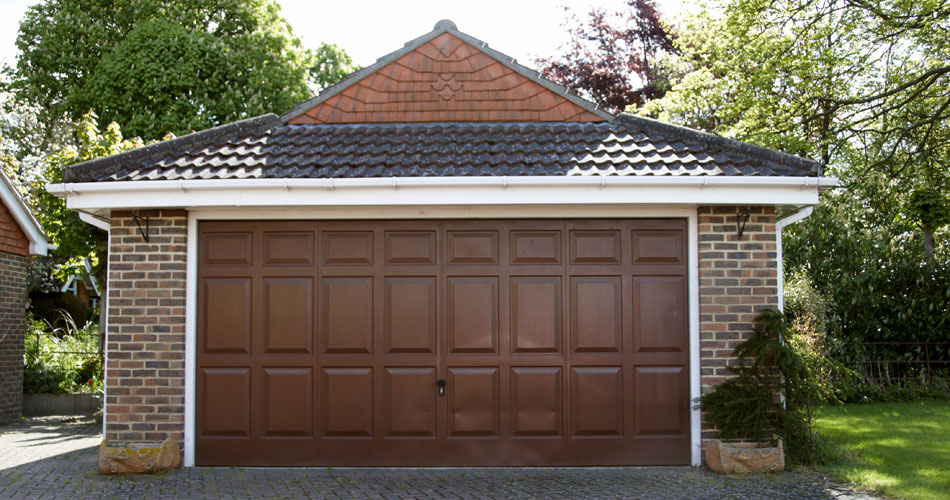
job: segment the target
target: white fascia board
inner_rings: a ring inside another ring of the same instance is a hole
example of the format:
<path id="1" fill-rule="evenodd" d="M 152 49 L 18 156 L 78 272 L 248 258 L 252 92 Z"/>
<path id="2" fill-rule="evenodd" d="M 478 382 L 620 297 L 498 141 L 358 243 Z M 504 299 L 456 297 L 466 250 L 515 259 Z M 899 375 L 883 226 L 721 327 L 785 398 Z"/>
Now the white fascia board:
<path id="1" fill-rule="evenodd" d="M 46 256 L 50 248 L 49 241 L 43 230 L 41 225 L 23 201 L 19 194 L 7 178 L 6 175 L 0 174 L 0 195 L 19 226 L 23 231 L 29 241 L 29 252 L 33 255 L 37 255 Z"/>
<path id="2" fill-rule="evenodd" d="M 820 191 L 837 185 L 837 179 L 804 177 L 637 177 L 569 176 L 565 177 L 410 177 L 339 179 L 230 179 L 163 181 L 132 181 L 52 184 L 47 186 L 48 191 L 66 199 L 68 208 L 80 210 L 158 208 L 185 208 L 286 206 L 307 207 L 354 206 L 549 205 L 553 202 L 559 204 L 689 205 L 745 204 L 768 205 L 816 205 Z"/>

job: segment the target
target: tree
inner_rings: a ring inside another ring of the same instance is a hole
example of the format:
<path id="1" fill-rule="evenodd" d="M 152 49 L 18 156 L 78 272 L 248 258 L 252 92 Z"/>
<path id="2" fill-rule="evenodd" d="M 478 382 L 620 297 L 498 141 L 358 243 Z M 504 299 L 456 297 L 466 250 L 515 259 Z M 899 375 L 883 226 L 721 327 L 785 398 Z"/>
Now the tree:
<path id="1" fill-rule="evenodd" d="M 47 0 L 30 8 L 21 23 L 17 46 L 21 50 L 10 87 L 19 101 L 37 103 L 49 120 L 77 120 L 93 108 L 105 122 L 119 122 L 127 133 L 156 140 L 169 132 L 182 134 L 265 112 L 282 112 L 310 96 L 310 75 L 312 68 L 325 64 L 327 79 L 316 84 L 325 86 L 346 53 L 332 53 L 337 59 L 320 62 L 305 48 L 282 17 L 276 0 L 175 0 L 164 2 L 149 0 Z"/>
<path id="2" fill-rule="evenodd" d="M 803 273 L 832 304 L 829 325 L 832 341 L 932 341 L 944 338 L 950 319 L 950 240 L 946 227 L 950 220 L 950 33 L 950 5 L 940 0 L 903 1 L 899 0 L 730 0 L 720 9 L 703 9 L 677 26 L 676 46 L 683 55 L 662 60 L 671 76 L 671 89 L 662 97 L 632 111 L 819 160 L 824 171 L 841 178 L 845 188 L 823 195 L 823 202 L 809 218 L 786 229 L 784 253 L 787 273 Z M 867 354 L 844 342 L 836 355 L 851 362 Z M 922 359 L 921 346 L 906 346 L 898 354 L 906 359 Z M 950 359 L 950 352 L 930 350 L 931 359 Z M 882 351 L 870 355 L 886 358 Z"/>
<path id="3" fill-rule="evenodd" d="M 53 245 L 58 247 L 53 254 L 62 264 L 57 271 L 57 278 L 63 279 L 80 271 L 84 259 L 89 259 L 93 267 L 93 271 L 100 283 L 105 283 L 105 268 L 108 246 L 107 233 L 80 220 L 76 211 L 66 209 L 65 201 L 47 192 L 45 188 L 46 183 L 63 183 L 65 170 L 68 165 L 127 151 L 145 145 L 139 138 L 125 139 L 118 125 L 112 122 L 103 131 L 98 128 L 98 117 L 90 111 L 79 122 L 75 131 L 76 145 L 67 147 L 48 156 L 44 175 L 28 187 L 33 201 L 34 213 Z"/>
<path id="4" fill-rule="evenodd" d="M 950 7 L 938 0 L 920 2 L 845 0 L 732 0 L 716 15 L 706 8 L 679 26 L 676 44 L 683 57 L 664 61 L 673 76 L 670 92 L 640 109 L 641 113 L 818 160 L 826 171 L 841 177 L 851 194 L 878 208 L 881 220 L 911 217 L 925 239 L 932 242 L 935 233 L 950 222 L 943 207 L 949 206 L 950 95 Z M 934 246 L 925 244 L 927 259 Z"/>
<path id="5" fill-rule="evenodd" d="M 559 58 L 544 58 L 535 60 L 545 77 L 575 92 L 585 93 L 604 109 L 613 112 L 621 111 L 630 106 L 641 106 L 648 101 L 663 96 L 667 86 L 667 77 L 662 68 L 653 64 L 660 55 L 674 53 L 673 34 L 661 22 L 654 0 L 627 0 L 628 11 L 609 14 L 602 9 L 592 9 L 583 23 L 573 16 L 571 22 L 576 24 L 568 30 L 572 39 Z"/>
<path id="6" fill-rule="evenodd" d="M 309 71 L 312 90 L 316 93 L 340 81 L 349 74 L 361 69 L 342 48 L 334 44 L 323 42 L 314 52 L 314 63 Z"/>

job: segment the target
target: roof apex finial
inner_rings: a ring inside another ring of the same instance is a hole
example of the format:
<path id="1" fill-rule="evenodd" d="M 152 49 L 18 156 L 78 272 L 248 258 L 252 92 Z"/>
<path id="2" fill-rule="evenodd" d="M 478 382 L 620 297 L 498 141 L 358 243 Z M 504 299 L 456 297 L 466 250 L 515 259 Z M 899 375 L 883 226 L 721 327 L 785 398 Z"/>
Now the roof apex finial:
<path id="1" fill-rule="evenodd" d="M 433 29 L 434 30 L 447 29 L 458 30 L 456 24 L 452 21 L 448 19 L 442 19 L 436 23 Z"/>

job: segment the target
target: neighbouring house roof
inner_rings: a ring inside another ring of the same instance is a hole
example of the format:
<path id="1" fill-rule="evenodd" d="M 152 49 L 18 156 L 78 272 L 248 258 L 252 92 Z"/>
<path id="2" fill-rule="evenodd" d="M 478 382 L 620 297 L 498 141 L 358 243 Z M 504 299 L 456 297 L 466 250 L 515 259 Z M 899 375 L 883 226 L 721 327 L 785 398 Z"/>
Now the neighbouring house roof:
<path id="1" fill-rule="evenodd" d="M 67 168 L 65 182 L 283 178 L 295 179 L 396 177 L 535 176 L 766 176 L 819 177 L 817 162 L 693 130 L 631 115 L 610 115 L 470 36 L 458 31 L 450 21 L 439 21 L 435 29 L 279 117 L 270 114 L 232 123 L 106 158 L 89 161 Z"/>
<path id="2" fill-rule="evenodd" d="M 29 253 L 35 255 L 47 255 L 50 246 L 49 241 L 42 227 L 5 174 L 0 171 L 0 199 L 7 208 L 29 241 Z"/>

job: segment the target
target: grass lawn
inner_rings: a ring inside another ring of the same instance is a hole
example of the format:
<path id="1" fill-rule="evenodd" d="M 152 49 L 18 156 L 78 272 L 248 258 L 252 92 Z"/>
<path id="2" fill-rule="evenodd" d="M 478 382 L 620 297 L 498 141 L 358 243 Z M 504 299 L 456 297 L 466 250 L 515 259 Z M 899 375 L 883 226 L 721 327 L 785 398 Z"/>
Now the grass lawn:
<path id="1" fill-rule="evenodd" d="M 834 406 L 823 407 L 818 413 L 817 428 L 840 447 L 846 458 L 840 464 L 822 467 L 821 470 L 835 479 L 873 489 L 887 496 L 905 499 L 950 499 L 950 401 L 924 401 L 919 402 Z"/>

